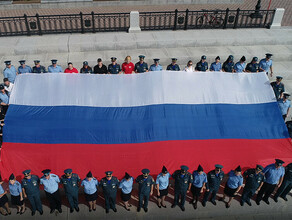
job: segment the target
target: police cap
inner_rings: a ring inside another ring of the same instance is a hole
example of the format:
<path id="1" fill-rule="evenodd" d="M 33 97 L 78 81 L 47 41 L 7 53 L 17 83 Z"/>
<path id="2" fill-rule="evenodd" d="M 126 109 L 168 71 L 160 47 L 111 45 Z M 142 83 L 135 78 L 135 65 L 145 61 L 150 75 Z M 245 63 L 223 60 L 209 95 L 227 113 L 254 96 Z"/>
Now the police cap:
<path id="1" fill-rule="evenodd" d="M 4 82 L 9 81 L 8 78 L 4 78 L 3 81 Z"/>
<path id="2" fill-rule="evenodd" d="M 271 58 L 273 55 L 274 54 L 268 53 L 264 54 L 266 55 L 266 58 Z"/>
<path id="3" fill-rule="evenodd" d="M 64 172 L 65 174 L 70 173 L 72 173 L 72 169 L 65 169 Z"/>
<path id="4" fill-rule="evenodd" d="M 202 58 L 200 59 L 205 60 L 206 58 L 206 56 L 204 55 L 200 57 Z"/>
<path id="5" fill-rule="evenodd" d="M 4 89 L 4 85 L 1 84 L 0 86 L 0 90 L 3 90 Z"/>
<path id="6" fill-rule="evenodd" d="M 141 59 L 144 59 L 146 57 L 143 55 L 139 55 L 140 60 Z"/>
<path id="7" fill-rule="evenodd" d="M 220 56 L 218 56 L 214 59 L 216 60 L 220 60 Z"/>
<path id="8" fill-rule="evenodd" d="M 216 168 L 222 169 L 224 167 L 222 165 L 218 164 L 216 164 L 215 167 Z"/>
<path id="9" fill-rule="evenodd" d="M 166 167 L 164 166 L 163 165 L 162 172 L 163 173 L 167 173 L 168 172 Z"/>
<path id="10" fill-rule="evenodd" d="M 229 55 L 228 60 L 232 60 L 233 62 L 234 56 L 233 55 Z"/>
<path id="11" fill-rule="evenodd" d="M 53 59 L 51 60 L 52 64 L 56 64 L 58 60 L 57 59 Z"/>
<path id="12" fill-rule="evenodd" d="M 29 170 L 25 170 L 21 173 L 25 174 L 23 175 L 31 173 L 31 170 L 27 169 Z"/>
<path id="13" fill-rule="evenodd" d="M 107 171 L 104 173 L 108 176 L 111 176 L 113 172 L 111 171 Z"/>
<path id="14" fill-rule="evenodd" d="M 14 180 L 15 178 L 14 174 L 12 173 L 9 178 L 9 180 Z"/>
<path id="15" fill-rule="evenodd" d="M 177 58 L 172 58 L 172 61 L 177 61 Z"/>
<path id="16" fill-rule="evenodd" d="M 111 57 L 112 62 L 113 61 L 116 61 L 118 59 L 115 57 Z"/>
<path id="17" fill-rule="evenodd" d="M 10 65 L 11 63 L 11 61 L 9 60 L 3 62 L 7 65 Z"/>
<path id="18" fill-rule="evenodd" d="M 25 64 L 26 60 L 20 60 L 19 63 L 22 64 L 20 65 Z"/>
<path id="19" fill-rule="evenodd" d="M 181 168 L 181 170 L 188 171 L 189 169 L 187 166 L 183 165 L 179 168 Z"/>
<path id="20" fill-rule="evenodd" d="M 152 60 L 154 60 L 154 62 L 159 62 L 161 60 L 157 58 L 156 58 Z"/>
<path id="21" fill-rule="evenodd" d="M 285 92 L 283 94 L 284 97 L 289 97 L 291 95 Z"/>
<path id="22" fill-rule="evenodd" d="M 283 79 L 283 77 L 281 76 L 276 76 L 276 79 Z"/>
<path id="23" fill-rule="evenodd" d="M 285 162 L 279 159 L 275 159 L 276 163 L 278 166 L 282 166 Z"/>
<path id="24" fill-rule="evenodd" d="M 256 165 L 256 168 L 262 170 L 264 170 L 263 166 L 259 165 Z"/>
<path id="25" fill-rule="evenodd" d="M 34 60 L 35 65 L 36 64 L 39 64 L 40 62 L 40 60 Z"/>
<path id="26" fill-rule="evenodd" d="M 142 171 L 140 171 L 144 174 L 149 174 L 150 172 L 150 170 L 146 168 L 147 169 L 142 169 Z"/>
<path id="27" fill-rule="evenodd" d="M 45 175 L 49 175 L 51 171 L 50 169 L 46 169 L 41 172 Z"/>
<path id="28" fill-rule="evenodd" d="M 128 180 L 128 178 L 129 180 L 131 176 L 126 172 L 125 173 L 125 177 L 124 178 Z"/>
<path id="29" fill-rule="evenodd" d="M 253 57 L 252 61 L 257 62 L 258 61 L 258 57 Z"/>
<path id="30" fill-rule="evenodd" d="M 237 172 L 241 172 L 242 170 L 240 166 L 239 166 L 234 170 Z"/>
<path id="31" fill-rule="evenodd" d="M 83 65 L 88 65 L 88 63 L 89 62 L 85 61 L 84 60 Z"/>
<path id="32" fill-rule="evenodd" d="M 93 176 L 91 171 L 89 171 L 86 176 L 88 178 L 92 178 Z"/>
<path id="33" fill-rule="evenodd" d="M 197 169 L 197 172 L 199 172 L 203 171 L 203 168 L 200 164 Z"/>
<path id="34" fill-rule="evenodd" d="M 244 56 L 242 56 L 240 60 L 244 62 L 246 61 L 246 57 Z"/>

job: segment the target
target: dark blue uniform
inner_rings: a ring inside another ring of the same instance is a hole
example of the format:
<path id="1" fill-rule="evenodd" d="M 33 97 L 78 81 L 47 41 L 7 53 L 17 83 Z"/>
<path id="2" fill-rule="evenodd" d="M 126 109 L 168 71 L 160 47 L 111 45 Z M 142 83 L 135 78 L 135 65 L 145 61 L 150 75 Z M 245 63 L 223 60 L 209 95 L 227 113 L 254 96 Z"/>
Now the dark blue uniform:
<path id="1" fill-rule="evenodd" d="M 285 88 L 283 83 L 280 82 L 278 85 L 277 82 L 272 82 L 271 85 L 275 94 L 275 96 L 277 99 L 278 100 L 280 99 L 283 92 L 285 92 Z"/>
<path id="2" fill-rule="evenodd" d="M 172 65 L 174 64 L 170 64 L 168 65 L 166 70 L 176 71 L 180 71 L 180 68 L 178 64 Z"/>
<path id="3" fill-rule="evenodd" d="M 175 191 L 174 200 L 173 206 L 178 205 L 179 201 L 179 197 L 181 196 L 181 207 L 184 207 L 185 202 L 186 198 L 186 194 L 189 187 L 189 184 L 193 182 L 193 178 L 191 173 L 187 172 L 185 172 L 184 176 L 182 173 L 181 175 L 181 170 L 176 170 L 172 175 L 175 181 L 175 185 L 174 190 Z"/>
<path id="4" fill-rule="evenodd" d="M 70 205 L 70 208 L 73 209 L 79 209 L 78 206 L 78 197 L 79 185 L 80 179 L 78 175 L 74 173 L 73 172 L 71 178 L 66 178 L 68 177 L 64 174 L 61 178 L 61 182 L 63 185 L 65 190 L 66 196 Z"/>
<path id="5" fill-rule="evenodd" d="M 24 188 L 26 194 L 30 202 L 32 208 L 32 212 L 34 212 L 37 210 L 42 213 L 43 211 L 42 205 L 40 197 L 39 183 L 40 183 L 39 177 L 35 175 L 31 175 L 31 179 L 26 179 L 25 177 L 22 181 L 22 188 Z"/>
<path id="6" fill-rule="evenodd" d="M 200 71 L 206 72 L 204 71 L 208 70 L 208 63 L 206 62 L 202 63 L 204 62 L 201 61 L 197 63 L 195 69 L 195 70 Z"/>
<path id="7" fill-rule="evenodd" d="M 230 62 L 226 61 L 223 63 L 223 65 L 222 69 L 226 72 L 232 72 L 234 67 L 234 62 Z"/>
<path id="8" fill-rule="evenodd" d="M 292 188 L 292 162 L 285 167 L 285 173 L 283 181 L 280 187 L 277 191 L 274 197 L 274 199 L 276 199 L 280 196 L 282 198 L 286 201 L 287 201 L 286 195 L 287 196 L 288 192 L 289 193 Z"/>
<path id="9" fill-rule="evenodd" d="M 255 73 L 259 71 L 259 65 L 260 64 L 251 62 L 249 63 L 248 63 L 245 70 L 248 72 L 250 72 Z"/>
<path id="10" fill-rule="evenodd" d="M 148 64 L 144 62 L 143 63 L 137 62 L 135 65 L 135 70 L 134 68 L 135 72 L 139 73 L 143 73 L 147 71 L 148 71 Z"/>
<path id="11" fill-rule="evenodd" d="M 111 74 L 119 74 L 122 70 L 121 71 L 121 66 L 118 64 L 112 65 L 114 64 L 109 64 L 108 67 L 108 72 Z"/>
<path id="12" fill-rule="evenodd" d="M 116 210 L 116 200 L 117 190 L 119 186 L 119 181 L 116 177 L 112 176 L 111 180 L 107 180 L 107 178 L 105 177 L 101 179 L 100 184 L 100 185 L 103 190 L 103 192 L 105 200 L 105 207 L 107 211 L 111 208 L 111 209 Z"/>
<path id="13" fill-rule="evenodd" d="M 35 65 L 32 69 L 32 73 L 47 73 L 47 72 L 44 66 L 36 67 Z"/>
<path id="14" fill-rule="evenodd" d="M 207 176 L 208 181 L 206 185 L 206 189 L 208 190 L 210 190 L 205 192 L 203 200 L 203 204 L 205 201 L 205 204 L 208 200 L 210 194 L 211 192 L 211 199 L 212 203 L 214 203 L 216 198 L 216 195 L 220 187 L 220 185 L 224 177 L 224 173 L 223 171 L 219 171 L 221 172 L 217 174 L 216 175 L 215 170 L 213 170 L 209 172 Z"/>
<path id="15" fill-rule="evenodd" d="M 261 172 L 257 174 L 255 169 L 248 169 L 248 170 L 244 172 L 243 176 L 246 178 L 245 187 L 244 187 L 242 195 L 241 200 L 242 203 L 246 202 L 249 204 L 250 204 L 250 200 L 257 190 L 261 184 L 265 179 L 264 175 Z"/>
<path id="16" fill-rule="evenodd" d="M 142 176 L 144 175 L 140 175 L 136 178 L 136 182 L 139 184 L 139 193 L 138 191 L 139 202 L 138 209 L 142 207 L 143 207 L 143 199 L 144 201 L 144 209 L 147 209 L 148 207 L 148 203 L 150 195 L 152 185 L 154 184 L 154 180 L 152 176 L 148 176 L 146 179 Z"/>

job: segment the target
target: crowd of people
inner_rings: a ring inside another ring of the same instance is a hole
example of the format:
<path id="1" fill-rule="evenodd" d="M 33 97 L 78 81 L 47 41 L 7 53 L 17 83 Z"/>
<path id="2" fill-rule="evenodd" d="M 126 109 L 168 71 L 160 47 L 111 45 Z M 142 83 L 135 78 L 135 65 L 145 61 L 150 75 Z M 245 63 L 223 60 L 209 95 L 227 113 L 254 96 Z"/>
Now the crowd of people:
<path id="1" fill-rule="evenodd" d="M 64 170 L 64 174 L 60 177 L 53 173 L 48 169 L 42 171 L 43 176 L 40 178 L 29 170 L 23 171 L 24 178 L 22 179 L 21 183 L 17 181 L 14 174 L 11 174 L 9 178 L 9 186 L 8 190 L 4 190 L 0 181 L 0 211 L 3 216 L 12 215 L 8 202 L 7 192 L 11 194 L 11 204 L 17 207 L 17 214 L 22 214 L 26 211 L 25 198 L 28 198 L 31 208 L 31 215 L 34 216 L 37 210 L 42 216 L 43 212 L 42 203 L 40 197 L 40 191 L 39 184 L 43 185 L 47 200 L 49 201 L 50 213 L 58 212 L 62 213 L 59 185 L 62 184 L 70 207 L 70 213 L 75 211 L 79 213 L 79 188 L 83 186 L 85 199 L 88 202 L 89 212 L 96 211 L 96 202 L 98 198 L 98 188 L 102 189 L 105 202 L 105 212 L 108 214 L 110 209 L 117 213 L 116 204 L 116 200 L 118 189 L 121 189 L 121 199 L 126 210 L 131 212 L 132 194 L 134 181 L 138 184 L 138 204 L 137 211 L 140 212 L 142 208 L 148 213 L 148 203 L 150 196 L 157 196 L 157 206 L 160 208 L 167 208 L 165 201 L 168 194 L 170 184 L 169 179 L 174 178 L 174 199 L 171 208 L 175 208 L 178 204 L 183 212 L 185 209 L 186 195 L 191 191 L 192 199 L 190 202 L 196 210 L 202 193 L 201 203 L 204 208 L 209 200 L 216 207 L 216 199 L 221 185 L 223 185 L 225 176 L 222 165 L 216 163 L 215 168 L 206 174 L 201 165 L 191 174 L 188 167 L 183 165 L 171 175 L 164 165 L 156 180 L 150 175 L 150 169 L 143 169 L 141 174 L 135 178 L 126 172 L 124 178 L 121 180 L 114 176 L 112 171 L 106 171 L 105 176 L 99 180 L 89 171 L 85 178 L 82 181 L 79 176 L 70 169 Z M 252 207 L 251 199 L 256 195 L 255 201 L 258 206 L 262 200 L 269 205 L 269 198 L 276 189 L 273 199 L 277 203 L 279 197 L 288 202 L 287 196 L 292 188 L 292 162 L 285 167 L 282 166 L 285 162 L 279 159 L 275 159 L 275 163 L 269 165 L 265 167 L 257 164 L 255 168 L 247 169 L 243 174 L 240 166 L 228 173 L 228 177 L 224 189 L 223 197 L 220 196 L 219 201 L 225 202 L 226 208 L 229 208 L 234 197 L 239 196 L 239 192 L 243 188 L 240 201 L 242 207 L 245 203 Z M 224 201 L 227 196 L 228 198 L 227 202 Z"/>

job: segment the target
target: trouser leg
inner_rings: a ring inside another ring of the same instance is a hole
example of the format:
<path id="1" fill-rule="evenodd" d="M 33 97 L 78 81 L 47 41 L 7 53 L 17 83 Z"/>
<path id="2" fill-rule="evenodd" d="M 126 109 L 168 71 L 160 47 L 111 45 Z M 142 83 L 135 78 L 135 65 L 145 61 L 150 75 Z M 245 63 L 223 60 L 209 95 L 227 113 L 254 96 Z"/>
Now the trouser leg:
<path id="1" fill-rule="evenodd" d="M 181 206 L 183 207 L 185 204 L 186 196 L 186 192 L 181 192 Z"/>
<path id="2" fill-rule="evenodd" d="M 40 212 L 44 211 L 43 210 L 42 204 L 39 192 L 38 194 L 34 195 L 33 197 L 35 204 L 36 209 Z"/>
<path id="3" fill-rule="evenodd" d="M 276 184 L 271 185 L 273 184 L 269 184 L 269 187 L 267 189 L 263 198 L 264 200 L 268 200 L 271 195 L 273 192 L 276 186 Z"/>
<path id="4" fill-rule="evenodd" d="M 73 197 L 74 208 L 77 208 L 79 204 L 78 197 L 78 192 L 74 194 Z"/>
<path id="5" fill-rule="evenodd" d="M 213 190 L 211 196 L 211 201 L 215 201 L 218 190 Z"/>
<path id="6" fill-rule="evenodd" d="M 285 189 L 280 196 L 283 198 L 286 198 L 287 194 L 291 191 L 292 187 L 292 182 L 290 183 L 289 184 Z"/>
<path id="7" fill-rule="evenodd" d="M 203 199 L 203 202 L 207 202 L 210 194 L 211 192 L 211 190 L 207 191 L 205 191 Z"/>
<path id="8" fill-rule="evenodd" d="M 261 201 L 264 194 L 268 188 L 269 186 L 269 184 L 265 182 L 258 193 L 256 200 L 256 201 L 260 202 L 258 201 Z"/>
<path id="9" fill-rule="evenodd" d="M 145 194 L 147 195 L 144 195 L 144 208 L 148 208 L 148 203 L 150 195 L 149 194 Z"/>
<path id="10" fill-rule="evenodd" d="M 117 208 L 116 207 L 116 195 L 114 195 L 110 197 L 110 207 L 113 209 Z"/>
<path id="11" fill-rule="evenodd" d="M 173 205 L 178 205 L 179 201 L 179 192 L 176 190 L 175 189 L 174 201 Z"/>
<path id="12" fill-rule="evenodd" d="M 61 198 L 59 190 L 57 190 L 54 194 L 53 192 L 53 196 L 55 204 L 55 205 L 58 210 L 61 209 Z"/>
<path id="13" fill-rule="evenodd" d="M 66 194 L 71 210 L 72 209 L 75 207 L 74 202 L 73 195 L 71 194 Z"/>
<path id="14" fill-rule="evenodd" d="M 283 181 L 283 182 L 280 187 L 280 189 L 279 187 L 276 193 L 274 196 L 275 200 L 276 199 L 280 196 L 281 196 L 283 192 L 284 192 L 286 188 L 289 184 L 287 181 Z"/>
<path id="15" fill-rule="evenodd" d="M 36 210 L 37 209 L 35 196 L 31 195 L 26 196 L 28 197 L 29 203 L 30 201 L 32 211 L 35 212 Z"/>
<path id="16" fill-rule="evenodd" d="M 248 197 L 249 195 L 250 189 L 246 188 L 244 188 L 241 198 L 241 200 L 243 203 L 247 201 L 248 201 Z"/>
<path id="17" fill-rule="evenodd" d="M 142 208 L 143 206 L 143 202 L 144 196 L 141 192 L 139 195 L 139 207 Z"/>
<path id="18" fill-rule="evenodd" d="M 110 208 L 109 196 L 108 195 L 104 195 L 105 201 L 105 206 L 106 210 L 109 210 Z"/>

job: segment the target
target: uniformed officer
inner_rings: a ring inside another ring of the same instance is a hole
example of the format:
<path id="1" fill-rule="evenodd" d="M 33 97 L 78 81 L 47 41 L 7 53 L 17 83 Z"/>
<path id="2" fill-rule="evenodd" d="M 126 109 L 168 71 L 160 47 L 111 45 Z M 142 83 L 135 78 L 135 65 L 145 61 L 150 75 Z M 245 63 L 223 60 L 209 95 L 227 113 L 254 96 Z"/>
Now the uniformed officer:
<path id="1" fill-rule="evenodd" d="M 16 69 L 12 64 L 11 66 L 11 61 L 9 60 L 4 62 L 6 64 L 6 68 L 3 71 L 4 78 L 8 78 L 9 81 L 13 83 L 14 83 L 15 79 L 18 74 L 17 70 Z"/>
<path id="2" fill-rule="evenodd" d="M 260 201 L 262 200 L 269 205 L 269 198 L 272 193 L 277 186 L 280 187 L 283 181 L 284 173 L 285 175 L 285 170 L 282 166 L 284 163 L 285 162 L 279 159 L 276 159 L 274 164 L 271 164 L 265 167 L 265 168 L 263 171 L 264 174 L 266 179 L 257 196 L 256 201 L 257 205 L 260 205 Z M 264 194 L 264 198 L 263 196 Z"/>
<path id="3" fill-rule="evenodd" d="M 275 195 L 274 196 L 274 201 L 277 202 L 278 202 L 278 197 L 280 197 L 284 199 L 286 201 L 288 201 L 287 197 L 286 197 L 288 193 L 289 193 L 292 188 L 292 162 L 285 167 L 285 173 L 284 177 L 283 182 L 280 187 L 277 191 Z"/>
<path id="4" fill-rule="evenodd" d="M 32 71 L 31 67 L 25 64 L 26 61 L 25 60 L 21 60 L 19 61 L 20 65 L 18 68 L 18 72 L 19 74 L 26 73 L 32 73 Z"/>
<path id="5" fill-rule="evenodd" d="M 7 191 L 3 189 L 2 184 L 3 182 L 1 176 L 0 177 L 0 213 L 5 216 L 10 215 L 11 215 L 11 213 L 8 202 Z M 5 207 L 6 211 L 2 208 Z"/>
<path id="6" fill-rule="evenodd" d="M 78 175 L 74 173 L 72 173 L 72 169 L 67 169 L 63 171 L 65 173 L 61 178 L 61 182 L 64 186 L 65 191 L 70 207 L 70 212 L 71 214 L 74 210 L 74 209 L 78 212 L 79 212 L 78 201 L 78 197 L 79 185 L 80 179 Z"/>
<path id="7" fill-rule="evenodd" d="M 17 207 L 17 214 L 23 214 L 26 210 L 25 205 L 23 201 L 23 196 L 21 184 L 17 181 L 13 173 L 12 173 L 9 178 L 9 189 L 11 196 L 11 201 L 12 205 L 18 206 Z"/>
<path id="8" fill-rule="evenodd" d="M 163 166 L 162 171 L 157 177 L 156 182 L 158 206 L 159 208 L 163 207 L 166 208 L 166 206 L 164 202 L 165 200 L 165 198 L 168 194 L 169 183 L 169 179 L 171 176 L 171 174 L 170 174 L 165 166 Z"/>
<path id="9" fill-rule="evenodd" d="M 251 204 L 250 200 L 256 192 L 260 190 L 262 186 L 265 179 L 264 175 L 260 172 L 262 172 L 264 168 L 260 165 L 257 165 L 255 169 L 249 169 L 245 171 L 243 175 L 245 178 L 245 187 L 244 187 L 240 203 L 241 205 L 242 206 L 243 206 L 245 202 L 250 206 L 251 206 Z"/>
<path id="10" fill-rule="evenodd" d="M 115 57 L 111 57 L 111 61 L 112 63 L 108 65 L 108 74 L 121 74 L 122 72 L 121 66 L 118 64 L 117 63 L 117 58 Z"/>
<path id="11" fill-rule="evenodd" d="M 245 71 L 248 72 L 255 73 L 259 72 L 259 64 L 257 63 L 258 61 L 258 57 L 253 57 L 252 61 L 246 65 L 246 67 Z"/>
<path id="12" fill-rule="evenodd" d="M 148 72 L 148 64 L 144 62 L 145 56 L 143 55 L 139 55 L 139 60 L 140 58 L 139 63 L 138 61 L 135 65 L 135 72 L 137 73 L 141 73 Z"/>
<path id="13" fill-rule="evenodd" d="M 211 203 L 214 205 L 216 205 L 216 200 L 215 202 L 216 196 L 216 195 L 220 187 L 220 185 L 224 177 L 224 173 L 222 170 L 223 166 L 219 164 L 216 164 L 215 166 L 215 170 L 210 171 L 207 176 L 207 180 L 206 189 L 202 203 L 202 204 L 205 208 L 206 203 L 208 200 L 210 194 L 211 192 Z"/>
<path id="14" fill-rule="evenodd" d="M 234 66 L 233 72 L 238 73 L 240 73 L 245 72 L 246 62 L 245 64 L 246 59 L 245 56 L 242 56 L 241 58 Z"/>
<path id="15" fill-rule="evenodd" d="M 208 69 L 208 63 L 206 61 L 206 57 L 204 54 L 201 58 L 201 59 L 196 65 L 195 70 L 198 71 L 206 72 Z"/>
<path id="16" fill-rule="evenodd" d="M 229 208 L 232 200 L 235 197 L 242 187 L 243 183 L 243 178 L 241 174 L 242 171 L 240 166 L 239 166 L 234 170 L 236 171 L 231 170 L 228 174 L 228 181 L 227 181 L 224 189 L 224 193 L 223 198 L 219 199 L 220 201 L 224 201 L 225 197 L 227 196 L 229 197 L 229 201 L 226 204 L 226 208 Z"/>
<path id="17" fill-rule="evenodd" d="M 154 181 L 153 177 L 149 175 L 150 171 L 149 169 L 143 169 L 142 171 L 142 175 L 139 175 L 136 179 L 136 181 L 139 185 L 139 193 L 138 191 L 139 202 L 137 210 L 139 212 L 140 212 L 142 206 L 143 207 L 145 212 L 148 212 L 148 204 L 149 198 L 153 193 L 153 187 Z M 144 207 L 143 205 L 143 199 L 144 201 Z"/>
<path id="18" fill-rule="evenodd" d="M 56 59 L 52 59 L 51 61 L 52 63 L 53 64 L 48 67 L 48 72 L 51 73 L 60 73 L 60 72 L 62 73 L 63 71 L 61 67 L 62 66 L 57 65 L 57 61 L 59 60 Z"/>
<path id="19" fill-rule="evenodd" d="M 40 60 L 34 60 L 35 65 L 32 69 L 32 73 L 47 73 L 47 72 L 44 66 L 40 65 Z"/>
<path id="20" fill-rule="evenodd" d="M 188 172 L 189 168 L 187 166 L 183 165 L 182 165 L 180 170 L 176 170 L 172 175 L 175 181 L 174 194 L 175 192 L 174 198 L 174 202 L 172 206 L 170 207 L 174 208 L 179 203 L 179 199 L 181 196 L 181 201 L 180 206 L 183 212 L 184 210 L 185 212 L 185 208 L 184 206 L 186 198 L 186 194 L 190 191 L 191 185 L 193 181 L 193 177 L 192 177 L 191 173 Z"/>
<path id="21" fill-rule="evenodd" d="M 36 175 L 31 175 L 31 170 L 25 170 L 24 172 L 23 170 L 24 178 L 23 180 L 22 178 L 22 184 L 23 195 L 25 199 L 27 197 L 31 205 L 32 211 L 32 216 L 34 216 L 37 209 L 39 212 L 41 216 L 43 213 L 42 202 L 41 204 L 39 185 L 40 181 L 38 176 Z"/>
<path id="22" fill-rule="evenodd" d="M 151 65 L 149 71 L 162 71 L 163 69 L 161 65 L 159 63 L 160 59 L 156 58 L 154 59 L 152 60 L 154 60 L 154 64 Z"/>
<path id="23" fill-rule="evenodd" d="M 199 165 L 196 171 L 193 172 L 193 180 L 191 190 L 193 195 L 193 199 L 189 202 L 194 205 L 194 209 L 197 209 L 197 203 L 200 196 L 203 191 L 204 188 L 206 183 L 207 183 L 207 176 L 205 172 L 203 172 L 203 169 L 201 165 Z"/>
<path id="24" fill-rule="evenodd" d="M 287 99 L 289 98 L 288 97 L 291 95 L 287 93 L 283 93 L 283 98 L 278 100 L 278 103 L 277 101 L 280 110 L 282 114 L 282 116 L 284 120 L 285 121 L 290 109 L 291 105 L 291 101 Z"/>
<path id="25" fill-rule="evenodd" d="M 95 178 L 93 176 L 91 172 L 90 170 L 86 176 L 86 178 L 82 181 L 81 186 L 84 186 L 84 190 L 85 196 L 86 201 L 89 203 L 89 212 L 94 211 L 96 211 L 96 201 L 98 197 L 97 186 L 98 188 L 98 180 Z"/>
<path id="26" fill-rule="evenodd" d="M 276 81 L 272 82 L 271 85 L 275 94 L 276 99 L 278 100 L 282 98 L 282 93 L 285 92 L 285 87 L 283 83 L 282 82 L 283 77 L 281 76 L 276 76 Z"/>
<path id="27" fill-rule="evenodd" d="M 0 87 L 0 102 L 1 110 L 1 114 L 5 116 L 6 113 L 8 109 L 9 105 L 9 98 L 7 90 L 6 92 L 5 89 L 4 85 L 1 84 Z"/>
<path id="28" fill-rule="evenodd" d="M 273 74 L 273 69 L 272 65 L 273 63 L 271 59 L 271 58 L 273 55 L 269 53 L 267 53 L 265 58 L 261 59 L 259 63 L 259 67 L 260 71 L 266 72 L 267 76 L 270 69 L 270 74 L 271 78 Z"/>
<path id="29" fill-rule="evenodd" d="M 120 188 L 122 192 L 121 193 L 121 198 L 124 204 L 125 209 L 128 211 L 130 211 L 131 204 L 129 204 L 129 200 L 131 199 L 131 195 L 133 187 L 134 178 L 131 176 L 126 172 L 124 177 L 121 181 L 119 187 Z"/>
<path id="30" fill-rule="evenodd" d="M 179 66 L 176 62 L 177 62 L 177 58 L 172 58 L 172 63 L 168 65 L 166 70 L 176 71 L 180 71 L 180 67 Z"/>
<path id="31" fill-rule="evenodd" d="M 100 186 L 101 186 L 103 190 L 103 194 L 105 199 L 105 203 L 106 213 L 110 213 L 109 212 L 110 207 L 114 212 L 117 212 L 116 205 L 116 200 L 117 190 L 119 186 L 119 180 L 114 176 L 112 176 L 113 171 L 105 171 L 106 177 L 102 178 L 100 182 Z"/>
<path id="32" fill-rule="evenodd" d="M 227 72 L 231 72 L 229 73 L 233 72 L 234 64 L 233 59 L 234 61 L 234 59 L 233 55 L 229 55 L 229 56 L 225 62 L 224 62 L 222 67 L 222 71 Z"/>
<path id="33" fill-rule="evenodd" d="M 87 74 L 91 74 L 93 72 L 91 67 L 89 66 L 87 61 L 85 61 L 83 62 L 83 66 L 80 70 L 80 73 Z"/>
<path id="34" fill-rule="evenodd" d="M 215 62 L 212 63 L 210 67 L 210 71 L 222 71 L 222 65 L 220 61 L 220 57 L 218 55 L 215 59 Z"/>
<path id="35" fill-rule="evenodd" d="M 52 213 L 57 209 L 59 213 L 62 213 L 61 204 L 61 198 L 59 190 L 59 186 L 60 180 L 58 176 L 54 174 L 51 174 L 51 170 L 50 169 L 46 169 L 41 172 L 45 175 L 40 179 L 40 184 L 43 184 L 44 186 L 44 190 L 46 194 L 47 199 L 49 200 L 50 208 L 50 213 Z"/>

